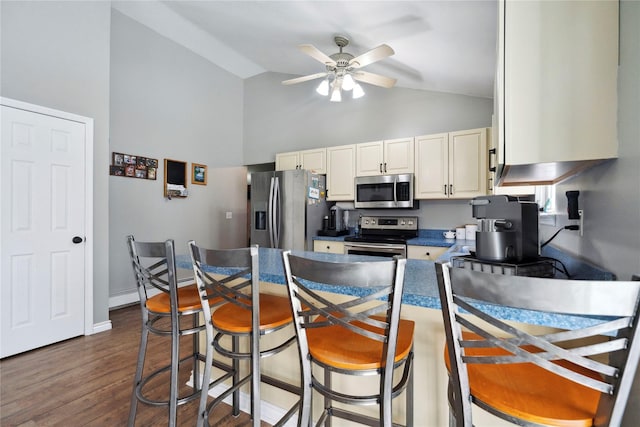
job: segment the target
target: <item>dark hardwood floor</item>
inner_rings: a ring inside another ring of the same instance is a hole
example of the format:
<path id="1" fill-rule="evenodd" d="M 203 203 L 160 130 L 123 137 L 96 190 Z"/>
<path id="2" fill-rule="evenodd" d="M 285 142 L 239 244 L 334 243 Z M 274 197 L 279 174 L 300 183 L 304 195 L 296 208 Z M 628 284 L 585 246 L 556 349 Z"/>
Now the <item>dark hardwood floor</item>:
<path id="1" fill-rule="evenodd" d="M 140 310 L 138 304 L 109 312 L 113 329 L 92 336 L 80 337 L 0 360 L 0 425 L 4 427 L 15 426 L 25 427 L 40 426 L 125 426 L 127 422 L 140 334 Z M 166 363 L 169 356 L 169 339 L 150 335 L 145 372 Z M 167 425 L 167 407 L 152 407 L 139 402 L 136 426 L 158 426 Z M 229 405 L 221 405 L 209 416 L 210 424 L 223 427 L 251 425 L 250 417 L 243 413 L 238 417 L 232 417 Z M 194 400 L 178 407 L 178 426 L 195 426 L 198 401 Z M 161 374 L 150 391 L 159 395 L 168 395 L 166 380 Z M 191 389 L 185 385 L 191 373 L 191 366 L 185 366 L 180 373 L 181 395 L 188 393 Z M 184 337 L 180 347 L 188 354 L 191 337 Z"/>

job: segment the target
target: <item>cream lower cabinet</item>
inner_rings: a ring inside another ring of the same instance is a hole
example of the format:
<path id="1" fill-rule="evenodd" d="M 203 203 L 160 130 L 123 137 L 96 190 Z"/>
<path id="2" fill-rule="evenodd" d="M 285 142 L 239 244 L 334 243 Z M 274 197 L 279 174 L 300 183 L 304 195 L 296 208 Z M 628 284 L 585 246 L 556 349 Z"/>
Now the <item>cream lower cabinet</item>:
<path id="1" fill-rule="evenodd" d="M 434 261 L 446 252 L 450 248 L 444 247 L 425 246 L 407 245 L 407 259 L 413 259 Z"/>
<path id="2" fill-rule="evenodd" d="M 318 252 L 340 254 L 344 254 L 344 243 L 339 241 L 318 240 L 314 240 L 314 252 Z"/>
<path id="3" fill-rule="evenodd" d="M 475 129 L 415 137 L 415 185 L 414 198 L 419 199 L 466 199 L 487 194 L 488 169 L 487 156 L 487 150 L 488 128 Z"/>
<path id="4" fill-rule="evenodd" d="M 327 200 L 332 201 L 354 201 L 354 182 L 356 163 L 356 144 L 340 146 L 330 147 L 326 148 L 327 164 L 327 175 L 326 180 L 327 196 Z"/>
<path id="5" fill-rule="evenodd" d="M 280 153 L 276 154 L 276 170 L 281 170 L 304 169 L 312 171 L 319 174 L 326 174 L 326 151 L 325 147 L 320 149 L 313 149 L 300 151 Z"/>
<path id="6" fill-rule="evenodd" d="M 357 157 L 356 176 L 367 176 L 391 174 L 411 173 L 414 172 L 414 137 L 403 138 L 357 144 Z"/>

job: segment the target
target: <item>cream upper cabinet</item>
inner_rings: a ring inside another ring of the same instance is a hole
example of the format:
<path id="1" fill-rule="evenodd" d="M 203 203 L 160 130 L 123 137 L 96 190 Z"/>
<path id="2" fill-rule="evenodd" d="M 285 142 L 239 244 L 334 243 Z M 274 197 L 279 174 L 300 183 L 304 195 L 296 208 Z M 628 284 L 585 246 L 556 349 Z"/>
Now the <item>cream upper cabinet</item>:
<path id="1" fill-rule="evenodd" d="M 617 157 L 617 86 L 619 19 L 619 1 L 506 1 L 500 0 L 498 10 L 498 58 L 496 78 L 495 126 L 498 133 L 498 154 L 502 184 L 548 184 L 560 181 L 603 159 Z"/>
<path id="2" fill-rule="evenodd" d="M 321 148 L 319 149 L 314 149 L 292 152 L 280 153 L 276 154 L 276 170 L 281 170 L 302 169 L 311 170 L 319 174 L 325 174 L 327 169 L 326 166 L 326 148 Z"/>
<path id="3" fill-rule="evenodd" d="M 415 137 L 415 187 L 414 198 L 419 199 L 443 199 L 447 198 L 464 199 L 487 194 L 488 167 L 487 158 L 487 149 L 488 128 L 483 128 Z"/>
<path id="4" fill-rule="evenodd" d="M 354 201 L 354 181 L 356 165 L 356 144 L 331 147 L 326 148 L 327 164 L 327 177 L 326 181 L 327 195 L 327 200 L 332 201 Z"/>
<path id="5" fill-rule="evenodd" d="M 363 143 L 357 144 L 357 153 L 356 158 L 357 162 L 356 171 L 356 176 L 365 176 L 389 174 L 411 173 L 414 172 L 414 137 L 388 140 Z"/>

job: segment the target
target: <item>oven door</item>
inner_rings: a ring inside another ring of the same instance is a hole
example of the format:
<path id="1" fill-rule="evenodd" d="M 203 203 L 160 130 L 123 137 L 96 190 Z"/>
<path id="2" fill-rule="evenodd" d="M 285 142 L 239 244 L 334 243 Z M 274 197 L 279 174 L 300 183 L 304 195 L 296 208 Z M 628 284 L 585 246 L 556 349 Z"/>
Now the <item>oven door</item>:
<path id="1" fill-rule="evenodd" d="M 398 255 L 406 258 L 406 245 L 402 244 L 373 243 L 344 242 L 344 253 L 352 255 L 362 255 L 384 257 L 392 257 Z"/>

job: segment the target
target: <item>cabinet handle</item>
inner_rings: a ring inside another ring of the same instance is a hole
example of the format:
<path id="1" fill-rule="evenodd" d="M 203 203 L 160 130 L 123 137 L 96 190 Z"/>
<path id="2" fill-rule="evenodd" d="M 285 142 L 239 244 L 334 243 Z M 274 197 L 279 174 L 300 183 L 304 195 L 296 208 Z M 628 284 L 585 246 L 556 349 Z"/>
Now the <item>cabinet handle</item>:
<path id="1" fill-rule="evenodd" d="M 492 160 L 493 156 L 496 156 L 496 150 L 495 148 L 491 148 L 489 151 L 489 170 L 490 172 L 494 172 L 496 171 L 496 167 L 494 164 L 492 167 Z"/>
<path id="2" fill-rule="evenodd" d="M 493 193 L 494 190 L 493 185 L 493 178 L 488 178 L 488 188 L 489 192 Z"/>
<path id="3" fill-rule="evenodd" d="M 453 195 L 453 185 L 451 184 L 449 184 L 449 195 Z"/>
<path id="4" fill-rule="evenodd" d="M 447 186 L 445 183 L 444 188 L 444 195 L 447 195 Z"/>
<path id="5" fill-rule="evenodd" d="M 380 163 L 379 168 L 380 173 L 383 173 L 383 165 L 384 164 Z"/>
<path id="6" fill-rule="evenodd" d="M 384 166 L 384 172 L 387 173 L 387 165 L 385 161 Z"/>

